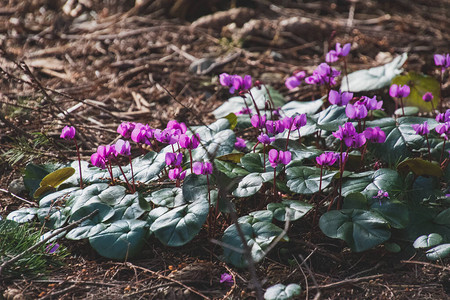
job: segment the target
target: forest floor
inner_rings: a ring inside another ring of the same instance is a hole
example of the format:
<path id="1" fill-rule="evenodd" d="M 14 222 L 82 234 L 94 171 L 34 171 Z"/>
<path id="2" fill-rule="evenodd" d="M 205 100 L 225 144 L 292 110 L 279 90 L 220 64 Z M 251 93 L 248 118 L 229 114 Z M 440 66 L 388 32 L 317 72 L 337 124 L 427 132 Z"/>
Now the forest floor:
<path id="1" fill-rule="evenodd" d="M 320 96 L 320 91 L 307 84 L 294 91 L 287 91 L 283 81 L 297 69 L 311 72 L 324 58 L 325 53 L 337 42 L 353 44 L 347 65 L 350 71 L 381 65 L 406 51 L 409 56 L 405 69 L 438 77 L 432 54 L 449 52 L 450 28 L 450 1 L 339 1 L 242 1 L 242 6 L 231 10 L 220 1 L 171 0 L 133 1 L 116 0 L 86 1 L 3 0 L 0 13 L 0 188 L 8 191 L 13 180 L 20 178 L 27 163 L 77 159 L 73 147 L 59 139 L 60 130 L 69 123 L 76 127 L 81 139 L 82 157 L 87 160 L 99 144 L 106 144 L 117 138 L 116 128 L 123 121 L 148 123 L 152 128 L 160 128 L 173 119 L 195 125 L 214 122 L 212 111 L 231 96 L 218 82 L 219 73 L 247 74 L 275 87 L 289 100 L 312 100 Z M 255 297 L 247 270 L 235 269 L 222 263 L 217 256 L 210 256 L 209 246 L 195 240 L 180 248 L 167 248 L 153 238 L 141 256 L 127 262 L 116 262 L 98 256 L 86 242 L 63 242 L 70 252 L 63 267 L 52 270 L 44 277 L 0 281 L 6 299 L 52 299 L 187 299 L 216 298 L 242 299 Z M 276 283 L 300 282 L 303 290 L 301 299 L 346 299 L 448 299 L 450 294 L 449 260 L 439 264 L 428 262 L 424 257 L 389 253 L 381 247 L 362 253 L 353 253 L 339 241 L 326 238 L 309 216 L 290 232 L 289 257 L 277 249 L 257 267 L 257 276 L 265 288 Z M 5 217 L 8 213 L 29 204 L 0 191 L 0 215 Z M 220 273 L 233 273 L 237 282 L 232 286 L 219 284 Z M 450 80 L 443 84 L 443 99 L 450 99 Z M 21 147 L 21 156 L 12 154 L 17 147 Z M 217 11 L 222 10 L 222 14 L 205 17 Z M 213 253 L 220 255 L 219 246 Z"/>

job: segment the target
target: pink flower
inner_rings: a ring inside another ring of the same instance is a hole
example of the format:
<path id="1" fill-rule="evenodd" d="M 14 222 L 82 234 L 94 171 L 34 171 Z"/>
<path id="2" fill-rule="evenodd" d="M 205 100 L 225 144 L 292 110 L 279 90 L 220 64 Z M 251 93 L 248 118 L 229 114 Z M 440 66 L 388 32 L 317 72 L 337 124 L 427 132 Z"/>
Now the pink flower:
<path id="1" fill-rule="evenodd" d="M 115 144 L 114 148 L 117 154 L 120 154 L 126 156 L 130 156 L 131 154 L 131 148 L 130 143 L 129 141 L 125 141 L 121 139 L 119 139 Z"/>
<path id="2" fill-rule="evenodd" d="M 301 84 L 301 80 L 305 78 L 306 74 L 304 71 L 297 71 L 295 72 L 294 72 L 293 76 L 290 77 L 286 79 L 285 84 L 288 89 L 290 89 L 290 90 L 295 88 Z"/>
<path id="3" fill-rule="evenodd" d="M 131 138 L 131 135 L 134 129 L 136 124 L 131 122 L 123 122 L 118 126 L 117 131 L 120 134 L 125 138 Z"/>
<path id="4" fill-rule="evenodd" d="M 386 139 L 386 135 L 385 132 L 380 129 L 380 127 L 370 128 L 369 126 L 364 132 L 366 139 L 374 143 L 384 143 Z"/>
<path id="5" fill-rule="evenodd" d="M 221 276 L 220 283 L 224 283 L 228 285 L 233 285 L 234 283 L 233 276 L 227 273 L 225 273 L 221 274 Z"/>
<path id="6" fill-rule="evenodd" d="M 199 146 L 200 142 L 200 138 L 198 134 L 195 134 L 190 137 L 185 134 L 182 134 L 179 138 L 179 143 L 182 148 L 189 149 L 195 149 Z"/>
<path id="7" fill-rule="evenodd" d="M 322 154 L 316 157 L 316 160 L 317 164 L 321 166 L 326 165 L 331 166 L 335 163 L 339 156 L 340 155 L 336 155 L 336 153 L 330 152 L 325 152 L 327 153 L 322 153 Z"/>
<path id="8" fill-rule="evenodd" d="M 171 165 L 178 167 L 181 166 L 182 161 L 183 157 L 183 154 L 181 153 L 175 154 L 177 153 L 166 153 L 165 158 L 166 165 L 170 166 Z"/>
<path id="9" fill-rule="evenodd" d="M 353 93 L 347 92 L 343 92 L 339 91 L 339 92 L 334 90 L 330 90 L 328 99 L 330 103 L 336 105 L 340 106 L 344 106 L 348 104 L 349 102 L 353 97 Z"/>
<path id="10" fill-rule="evenodd" d="M 213 170 L 213 167 L 211 163 L 209 162 L 195 162 L 193 165 L 193 172 L 198 175 L 204 174 L 202 175 L 212 174 Z"/>
<path id="11" fill-rule="evenodd" d="M 422 98 L 423 100 L 423 101 L 427 102 L 431 102 L 433 99 L 434 98 L 432 93 L 430 92 L 428 92 L 424 94 Z"/>
<path id="12" fill-rule="evenodd" d="M 426 122 L 425 120 L 423 124 L 413 124 L 411 125 L 414 130 L 415 130 L 416 134 L 421 135 L 427 135 L 429 132 L 427 120 Z"/>
<path id="13" fill-rule="evenodd" d="M 278 151 L 275 149 L 271 149 L 269 152 L 269 161 L 272 167 L 274 168 L 278 166 L 279 164 L 283 164 L 287 165 L 291 160 L 291 152 L 289 151 Z"/>
<path id="14" fill-rule="evenodd" d="M 389 93 L 391 97 L 396 98 L 403 98 L 407 97 L 410 93 L 410 87 L 407 85 L 402 85 L 404 86 L 393 84 L 390 88 Z"/>
<path id="15" fill-rule="evenodd" d="M 336 62 L 340 57 L 344 57 L 348 55 L 350 51 L 351 47 L 351 44 L 349 43 L 345 44 L 342 48 L 340 43 L 336 43 L 336 47 L 335 50 L 331 50 L 327 53 L 325 61 L 329 63 Z"/>
<path id="16" fill-rule="evenodd" d="M 187 171 L 182 171 L 182 168 L 180 167 L 176 167 L 174 168 L 169 170 L 168 175 L 169 179 L 174 180 L 182 180 L 185 178 L 186 172 Z"/>
<path id="17" fill-rule="evenodd" d="M 61 134 L 60 137 L 61 138 L 68 140 L 69 139 L 74 139 L 76 132 L 75 128 L 72 126 L 65 126 L 63 129 Z"/>
<path id="18" fill-rule="evenodd" d="M 236 149 L 241 151 L 245 149 L 246 149 L 246 143 L 244 139 L 237 137 L 234 146 Z"/>

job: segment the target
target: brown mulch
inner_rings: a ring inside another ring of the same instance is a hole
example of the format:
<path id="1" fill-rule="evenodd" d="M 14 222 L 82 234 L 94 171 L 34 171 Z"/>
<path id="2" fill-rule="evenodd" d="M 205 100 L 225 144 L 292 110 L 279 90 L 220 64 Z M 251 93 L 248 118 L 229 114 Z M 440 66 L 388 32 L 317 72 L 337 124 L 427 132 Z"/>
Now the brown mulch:
<path id="1" fill-rule="evenodd" d="M 127 2 L 123 0 L 85 1 L 4 0 L 0 8 L 0 149 L 3 153 L 13 147 L 13 139 L 25 136 L 30 142 L 34 133 L 41 133 L 46 140 L 14 166 L 0 159 L 0 188 L 7 189 L 13 179 L 19 178 L 28 158 L 36 162 L 76 158 L 72 146 L 59 141 L 60 130 L 67 124 L 73 124 L 81 135 L 82 155 L 86 160 L 99 144 L 109 143 L 117 137 L 115 130 L 122 120 L 147 123 L 153 127 L 163 127 L 171 118 L 194 125 L 213 122 L 212 111 L 231 96 L 218 83 L 218 74 L 224 72 L 250 75 L 275 87 L 291 100 L 313 100 L 321 93 L 310 86 L 302 86 L 298 91 L 290 92 L 284 87 L 284 79 L 296 69 L 311 71 L 321 62 L 330 45 L 349 42 L 353 44 L 348 67 L 353 70 L 379 65 L 404 52 L 410 53 L 407 68 L 438 77 L 437 69 L 433 67 L 433 53 L 449 53 L 450 27 L 450 0 L 386 1 L 242 1 L 241 7 L 231 9 L 227 1 L 165 0 Z M 208 246 L 195 241 L 179 249 L 166 248 L 153 239 L 142 256 L 127 263 L 113 262 L 100 257 L 84 242 L 66 244 L 72 254 L 63 268 L 54 270 L 46 277 L 2 282 L 0 286 L 15 299 L 121 299 L 125 297 L 133 299 L 191 299 L 231 297 L 235 299 L 254 297 L 247 270 L 230 269 L 216 257 L 211 258 Z M 299 225 L 310 229 L 306 243 L 298 232 L 290 232 L 289 254 L 280 246 L 256 269 L 264 288 L 276 283 L 300 282 L 303 289 L 302 298 L 314 298 L 319 291 L 323 299 L 448 299 L 450 291 L 448 261 L 443 265 L 432 264 L 420 257 L 406 263 L 410 258 L 387 253 L 381 248 L 362 253 L 350 253 L 331 240 L 325 239 L 320 230 L 303 221 Z M 2 216 L 27 204 L 0 192 L 0 212 Z M 222 272 L 232 272 L 238 284 L 231 287 L 218 283 Z M 450 99 L 450 82 L 443 85 L 443 98 Z"/>

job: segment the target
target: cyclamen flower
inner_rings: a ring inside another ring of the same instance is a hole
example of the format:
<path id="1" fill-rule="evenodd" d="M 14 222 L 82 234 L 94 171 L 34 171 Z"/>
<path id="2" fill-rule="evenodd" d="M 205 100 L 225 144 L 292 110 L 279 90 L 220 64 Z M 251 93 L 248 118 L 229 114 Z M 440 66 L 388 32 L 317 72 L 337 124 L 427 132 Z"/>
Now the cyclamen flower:
<path id="1" fill-rule="evenodd" d="M 450 67 L 450 54 L 435 54 L 434 57 L 434 61 L 436 66 L 441 66 L 443 73 L 445 70 L 445 69 Z"/>
<path id="2" fill-rule="evenodd" d="M 172 165 L 177 167 L 181 166 L 182 161 L 183 157 L 183 154 L 181 153 L 175 154 L 177 153 L 166 153 L 165 158 L 166 165 L 170 166 Z"/>
<path id="3" fill-rule="evenodd" d="M 289 151 L 278 151 L 275 149 L 271 149 L 269 152 L 268 157 L 269 155 L 269 161 L 272 167 L 274 168 L 281 164 L 287 165 L 291 160 L 291 152 Z"/>
<path id="4" fill-rule="evenodd" d="M 135 123 L 131 122 L 124 122 L 120 124 L 117 129 L 117 132 L 125 138 L 127 139 L 132 137 L 131 136 L 131 135 L 136 125 Z"/>
<path id="5" fill-rule="evenodd" d="M 335 85 L 336 83 L 336 77 L 340 75 L 340 71 L 338 71 L 327 64 L 326 63 L 322 63 L 313 71 L 313 75 L 306 78 L 305 77 L 305 82 L 308 84 L 317 84 L 321 85 L 324 84 Z"/>
<path id="6" fill-rule="evenodd" d="M 152 145 L 151 144 L 150 140 L 154 137 L 154 134 L 155 130 L 151 128 L 148 124 L 145 125 L 140 123 L 136 123 L 130 135 L 131 138 L 134 142 L 139 143 L 143 143 L 148 145 Z M 131 126 L 130 129 L 131 131 Z"/>
<path id="7" fill-rule="evenodd" d="M 246 143 L 244 139 L 237 137 L 234 146 L 236 149 L 241 151 L 245 149 L 246 149 Z"/>
<path id="8" fill-rule="evenodd" d="M 186 134 L 182 134 L 179 138 L 179 143 L 181 147 L 187 149 L 191 149 L 189 150 L 195 149 L 199 146 L 200 142 L 200 137 L 198 134 L 194 134 L 192 137 L 187 136 Z"/>
<path id="9" fill-rule="evenodd" d="M 427 102 L 431 102 L 432 101 L 434 97 L 432 93 L 430 92 L 428 92 L 424 94 L 422 98 L 423 100 L 423 101 Z"/>
<path id="10" fill-rule="evenodd" d="M 351 119 L 363 119 L 368 115 L 368 111 L 363 101 L 359 100 L 354 104 L 348 104 L 346 107 L 346 115 Z"/>
<path id="11" fill-rule="evenodd" d="M 100 145 L 102 146 L 98 146 L 97 151 L 98 154 L 106 161 L 113 156 L 117 156 L 117 151 L 116 153 L 115 145 L 108 145 L 104 146 Z"/>
<path id="12" fill-rule="evenodd" d="M 187 171 L 182 171 L 182 168 L 180 167 L 176 167 L 174 168 L 169 170 L 168 175 L 169 179 L 174 180 L 182 180 L 185 178 L 186 172 Z"/>
<path id="13" fill-rule="evenodd" d="M 383 101 L 377 101 L 376 96 L 375 96 L 372 98 L 370 98 L 366 96 L 362 96 L 360 100 L 358 101 L 362 101 L 368 110 L 377 110 L 382 109 Z"/>
<path id="14" fill-rule="evenodd" d="M 205 175 L 212 174 L 213 170 L 213 167 L 211 163 L 209 162 L 195 162 L 193 165 L 193 172 L 198 175 L 202 175 L 201 174 Z"/>
<path id="15" fill-rule="evenodd" d="M 184 122 L 179 123 L 175 120 L 172 120 L 168 122 L 166 127 L 167 129 L 178 130 L 182 134 L 186 133 L 187 129 L 187 127 Z"/>
<path id="16" fill-rule="evenodd" d="M 305 126 L 307 122 L 307 118 L 306 114 L 299 114 L 301 115 L 296 115 L 293 119 L 293 124 L 291 128 L 291 130 L 295 130 L 299 129 L 304 126 Z"/>
<path id="17" fill-rule="evenodd" d="M 130 143 L 129 141 L 125 141 L 121 139 L 120 139 L 115 143 L 114 148 L 117 156 L 117 154 L 120 154 L 126 156 L 130 156 L 131 154 L 131 148 Z"/>
<path id="18" fill-rule="evenodd" d="M 232 95 L 237 89 L 239 91 L 246 90 L 250 89 L 252 85 L 252 79 L 250 75 L 246 75 L 243 79 L 241 76 L 237 75 L 230 75 L 226 73 L 223 73 L 219 75 L 219 80 L 221 85 L 223 86 L 230 87 L 229 91 Z"/>
<path id="19" fill-rule="evenodd" d="M 227 273 L 225 273 L 221 274 L 220 284 L 221 283 L 223 283 L 231 285 L 234 284 L 233 276 Z"/>
<path id="20" fill-rule="evenodd" d="M 275 140 L 275 137 L 270 138 L 267 134 L 261 133 L 257 138 L 259 142 L 265 145 L 269 145 L 271 143 Z"/>
<path id="21" fill-rule="evenodd" d="M 446 140 L 448 140 L 450 136 L 450 120 L 449 122 L 438 124 L 435 128 L 435 130 L 438 134 L 443 135 L 445 135 L 442 137 Z"/>
<path id="22" fill-rule="evenodd" d="M 411 125 L 414 130 L 415 130 L 416 134 L 421 135 L 427 135 L 429 133 L 428 124 L 426 120 L 423 124 L 413 124 Z"/>
<path id="23" fill-rule="evenodd" d="M 276 135 L 277 134 L 282 133 L 285 129 L 283 122 L 280 120 L 274 121 L 270 120 L 266 122 L 266 128 L 268 133 Z"/>
<path id="24" fill-rule="evenodd" d="M 337 131 L 332 133 L 335 137 L 341 140 L 345 143 L 347 147 L 351 147 L 358 148 L 365 144 L 366 140 L 364 133 L 358 134 L 352 123 L 348 122 L 344 124 L 344 127 L 340 126 L 338 130 Z"/>
<path id="25" fill-rule="evenodd" d="M 374 143 L 384 143 L 386 139 L 386 135 L 385 132 L 380 129 L 380 127 L 376 127 L 374 128 L 367 128 L 364 132 L 366 139 Z"/>
<path id="26" fill-rule="evenodd" d="M 235 113 L 235 115 L 239 115 L 250 114 L 252 113 L 251 109 L 246 107 L 243 107 L 240 111 Z"/>
<path id="27" fill-rule="evenodd" d="M 74 139 L 76 132 L 75 128 L 72 126 L 65 126 L 63 129 L 61 134 L 60 137 L 61 138 L 68 140 L 70 139 Z"/>
<path id="28" fill-rule="evenodd" d="M 379 190 L 376 196 L 372 197 L 375 199 L 378 199 L 379 200 L 379 204 L 381 205 L 381 201 L 385 199 L 390 199 L 390 197 L 388 193 L 389 192 L 382 191 L 384 190 Z"/>
<path id="29" fill-rule="evenodd" d="M 105 169 L 106 165 L 106 162 L 104 158 L 102 157 L 96 152 L 97 153 L 92 154 L 91 157 L 91 163 L 95 166 L 102 169 Z"/>
<path id="30" fill-rule="evenodd" d="M 403 98 L 407 97 L 410 93 L 410 87 L 407 85 L 403 85 L 403 86 L 395 84 L 392 84 L 389 91 L 390 96 L 394 98 Z"/>
<path id="31" fill-rule="evenodd" d="M 167 128 L 163 130 L 157 129 L 154 132 L 154 136 L 156 140 L 162 143 L 169 144 L 174 144 L 178 142 L 181 133 L 179 130 L 169 129 Z"/>
<path id="32" fill-rule="evenodd" d="M 285 83 L 286 87 L 290 90 L 295 88 L 301 84 L 301 80 L 302 80 L 305 78 L 306 74 L 304 71 L 296 71 L 298 72 L 294 72 L 293 76 L 290 77 L 286 79 Z"/>
<path id="33" fill-rule="evenodd" d="M 348 55 L 350 51 L 351 47 L 351 44 L 349 43 L 345 44 L 342 48 L 340 43 L 336 43 L 336 47 L 335 50 L 331 50 L 327 53 L 325 61 L 329 63 L 336 62 L 340 57 L 344 57 Z"/>
<path id="34" fill-rule="evenodd" d="M 58 243 L 51 243 L 46 246 L 45 253 L 50 254 L 51 254 L 55 253 L 60 246 Z"/>
<path id="35" fill-rule="evenodd" d="M 329 94 L 328 101 L 332 104 L 340 106 L 344 106 L 348 104 L 349 102 L 353 97 L 353 93 L 348 92 L 344 92 L 332 90 L 330 90 Z"/>
<path id="36" fill-rule="evenodd" d="M 260 117 L 257 115 L 255 115 L 251 117 L 251 122 L 252 126 L 259 129 L 263 129 L 265 126 L 266 120 L 266 116 L 264 115 Z"/>
<path id="37" fill-rule="evenodd" d="M 339 155 L 336 155 L 336 153 L 330 152 L 325 152 L 327 153 L 323 153 L 315 158 L 318 165 L 322 166 L 326 165 L 331 166 L 337 161 Z"/>
<path id="38" fill-rule="evenodd" d="M 441 113 L 436 116 L 436 121 L 442 123 L 449 122 L 450 120 L 450 109 L 447 109 L 445 113 Z"/>

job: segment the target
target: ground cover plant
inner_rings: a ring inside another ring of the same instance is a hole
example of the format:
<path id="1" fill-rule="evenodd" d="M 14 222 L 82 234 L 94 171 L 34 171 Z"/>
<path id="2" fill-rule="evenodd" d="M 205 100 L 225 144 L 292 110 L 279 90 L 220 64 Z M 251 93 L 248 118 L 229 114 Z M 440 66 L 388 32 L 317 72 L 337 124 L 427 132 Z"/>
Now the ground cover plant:
<path id="1" fill-rule="evenodd" d="M 312 232 L 344 252 L 390 255 L 407 258 L 417 255 L 425 265 L 445 271 L 450 251 L 450 112 L 444 100 L 443 90 L 450 66 L 450 55 L 442 52 L 429 55 L 430 69 L 436 69 L 437 77 L 403 70 L 408 60 L 408 53 L 399 54 L 390 62 L 371 68 L 350 71 L 347 64 L 357 44 L 330 43 L 330 51 L 311 69 L 304 69 L 301 64 L 277 83 L 255 73 L 222 72 L 210 78 L 210 84 L 223 89 L 225 98 L 213 112 L 214 120 L 206 122 L 199 117 L 196 122 L 174 118 L 157 126 L 130 118 L 114 127 L 113 139 L 96 145 L 93 151 L 84 151 L 80 145 L 91 139 L 72 122 L 65 123 L 56 140 L 73 150 L 75 160 L 56 158 L 25 164 L 23 179 L 30 200 L 17 198 L 28 204 L 23 208 L 9 210 L 0 221 L 0 233 L 9 239 L 20 238 L 14 228 L 31 235 L 25 246 L 11 250 L 11 242 L 1 243 L 0 270 L 3 280 L 10 281 L 19 275 L 43 275 L 43 258 L 56 261 L 67 256 L 63 246 L 77 245 L 115 266 L 143 271 L 183 286 L 195 297 L 207 298 L 200 292 L 177 281 L 177 271 L 167 276 L 133 264 L 134 259 L 143 259 L 149 248 L 164 247 L 165 251 L 185 255 L 191 245 L 203 244 L 202 259 L 220 264 L 221 271 L 215 276 L 226 297 L 236 288 L 236 282 L 243 280 L 240 273 L 248 272 L 248 290 L 251 296 L 261 299 L 295 299 L 308 292 L 308 277 L 316 280 L 310 268 L 306 266 L 305 282 L 287 277 L 277 281 L 265 282 L 259 266 L 268 261 L 301 268 L 307 261 L 293 245 L 310 245 Z M 315 90 L 312 100 L 288 100 L 287 93 L 299 93 L 305 86 Z M 3 154 L 17 163 L 21 158 L 11 150 Z M 321 247 L 315 247 L 331 260 L 340 261 L 334 254 L 330 254 Z M 179 102 L 178 97 L 160 85 L 171 101 Z M 26 264 L 33 265 L 29 274 L 17 273 Z M 32 78 L 25 64 L 22 70 Z M 317 294 L 320 298 L 319 284 L 315 282 Z M 179 264 L 180 271 L 190 269 Z"/>

